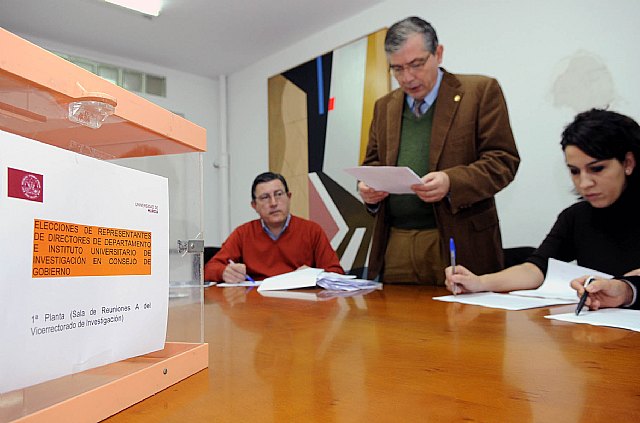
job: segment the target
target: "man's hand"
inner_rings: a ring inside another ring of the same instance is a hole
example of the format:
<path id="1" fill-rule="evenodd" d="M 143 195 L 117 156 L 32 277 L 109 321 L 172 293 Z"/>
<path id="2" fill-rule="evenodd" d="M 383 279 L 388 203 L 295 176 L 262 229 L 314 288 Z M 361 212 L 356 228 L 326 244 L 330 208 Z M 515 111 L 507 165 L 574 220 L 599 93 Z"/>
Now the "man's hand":
<path id="1" fill-rule="evenodd" d="M 422 201 L 430 203 L 436 202 L 442 200 L 448 193 L 450 189 L 450 180 L 448 175 L 445 172 L 437 171 L 435 172 L 430 172 L 421 178 L 424 183 L 420 184 L 412 185 L 411 188 L 418 196 Z"/>
<path id="2" fill-rule="evenodd" d="M 222 277 L 225 283 L 237 283 L 242 282 L 246 280 L 246 268 L 245 264 L 241 263 L 231 263 L 226 266 L 223 272 Z"/>
<path id="3" fill-rule="evenodd" d="M 360 195 L 364 202 L 371 205 L 375 205 L 385 199 L 390 193 L 382 191 L 377 191 L 373 188 L 369 187 L 368 185 L 361 181 L 359 181 L 357 187 Z"/>

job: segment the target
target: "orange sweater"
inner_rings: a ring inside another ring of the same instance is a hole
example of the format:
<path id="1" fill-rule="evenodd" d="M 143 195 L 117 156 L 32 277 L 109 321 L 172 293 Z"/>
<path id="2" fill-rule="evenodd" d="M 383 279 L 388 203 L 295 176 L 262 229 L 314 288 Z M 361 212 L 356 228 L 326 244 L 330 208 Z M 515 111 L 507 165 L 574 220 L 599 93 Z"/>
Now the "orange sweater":
<path id="1" fill-rule="evenodd" d="M 293 271 L 304 265 L 311 267 L 323 269 L 328 272 L 344 273 L 336 253 L 332 248 L 324 231 L 317 223 L 291 215 L 290 224 L 275 242 L 265 232 L 259 219 L 248 222 L 236 228 L 223 244 L 220 251 L 205 264 L 204 277 L 205 281 L 222 281 L 222 274 L 230 259 L 237 263 L 244 263 L 247 268 L 247 274 L 258 280 Z"/>

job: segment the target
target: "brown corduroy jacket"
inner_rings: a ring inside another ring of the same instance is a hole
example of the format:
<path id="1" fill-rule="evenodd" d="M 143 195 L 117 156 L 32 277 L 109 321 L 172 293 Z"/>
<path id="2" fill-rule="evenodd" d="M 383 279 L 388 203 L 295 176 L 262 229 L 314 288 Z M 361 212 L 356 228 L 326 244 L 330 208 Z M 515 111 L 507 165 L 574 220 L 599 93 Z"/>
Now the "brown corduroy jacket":
<path id="1" fill-rule="evenodd" d="M 478 75 L 455 75 L 443 70 L 444 74 L 435 104 L 430 147 L 429 162 L 429 171 L 445 171 L 450 179 L 450 194 L 434 205 L 443 254 L 448 251 L 449 238 L 454 237 L 457 248 L 457 262 L 477 274 L 499 271 L 503 266 L 502 243 L 494 195 L 509 184 L 514 178 L 520 161 L 511 128 L 506 103 L 501 89 L 496 79 Z M 376 101 L 366 154 L 362 165 L 396 166 L 397 162 L 405 94 L 398 88 Z M 385 200 L 377 211 L 369 263 L 368 278 L 373 279 L 383 272 L 383 263 L 389 229 L 386 219 L 387 206 Z"/>

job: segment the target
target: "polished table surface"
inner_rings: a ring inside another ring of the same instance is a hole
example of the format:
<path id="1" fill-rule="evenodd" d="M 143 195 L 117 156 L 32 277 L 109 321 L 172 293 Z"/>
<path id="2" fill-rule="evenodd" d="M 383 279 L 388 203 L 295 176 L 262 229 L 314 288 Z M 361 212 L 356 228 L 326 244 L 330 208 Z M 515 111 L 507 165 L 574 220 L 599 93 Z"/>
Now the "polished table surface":
<path id="1" fill-rule="evenodd" d="M 363 295 L 317 301 L 264 297 L 254 289 L 209 287 L 205 291 L 205 340 L 210 346 L 209 368 L 111 417 L 108 422 L 542 422 L 640 422 L 640 332 L 547 320 L 545 315 L 572 311 L 575 306 L 548 307 L 522 311 L 509 311 L 431 300 L 435 296 L 448 294 L 441 288 L 406 285 L 386 285 L 384 289 Z M 180 331 L 180 320 L 189 321 L 199 303 L 173 308 L 169 331 Z M 314 291 L 296 291 L 313 297 Z"/>

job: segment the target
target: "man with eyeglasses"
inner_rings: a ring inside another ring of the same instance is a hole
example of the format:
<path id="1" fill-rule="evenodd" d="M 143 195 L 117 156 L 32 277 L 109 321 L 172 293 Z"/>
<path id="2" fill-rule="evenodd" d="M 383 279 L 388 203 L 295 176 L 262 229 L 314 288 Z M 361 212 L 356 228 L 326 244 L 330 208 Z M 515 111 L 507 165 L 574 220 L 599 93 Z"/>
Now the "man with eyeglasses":
<path id="1" fill-rule="evenodd" d="M 223 281 L 229 283 L 241 282 L 250 278 L 258 280 L 296 270 L 305 266 L 323 269 L 328 272 L 344 273 L 336 253 L 332 248 L 323 229 L 316 223 L 290 214 L 290 202 L 291 194 L 284 176 L 271 172 L 266 172 L 259 175 L 254 179 L 251 190 L 252 199 L 251 206 L 258 214 L 260 218 L 246 223 L 236 228 L 222 245 L 220 251 L 205 264 L 204 277 L 206 281 Z"/>
<path id="2" fill-rule="evenodd" d="M 422 184 L 411 186 L 416 195 L 395 195 L 373 189 L 362 182 L 358 182 L 358 190 L 369 212 L 375 215 L 376 221 L 370 254 L 368 278 L 373 279 L 379 276 L 382 282 L 414 282 L 426 284 L 443 284 L 450 239 L 455 239 L 457 259 L 481 274 L 498 271 L 503 268 L 501 237 L 494 195 L 513 180 L 519 164 L 519 157 L 511 129 L 505 100 L 498 82 L 487 76 L 451 74 L 440 66 L 443 56 L 443 46 L 439 44 L 435 30 L 429 23 L 418 17 L 409 17 L 392 25 L 386 34 L 385 49 L 390 68 L 400 87 L 376 101 L 364 165 L 408 166 L 421 176 Z"/>

